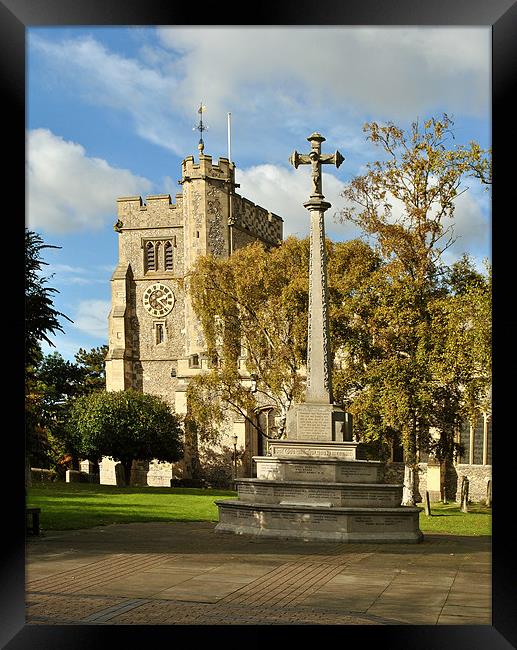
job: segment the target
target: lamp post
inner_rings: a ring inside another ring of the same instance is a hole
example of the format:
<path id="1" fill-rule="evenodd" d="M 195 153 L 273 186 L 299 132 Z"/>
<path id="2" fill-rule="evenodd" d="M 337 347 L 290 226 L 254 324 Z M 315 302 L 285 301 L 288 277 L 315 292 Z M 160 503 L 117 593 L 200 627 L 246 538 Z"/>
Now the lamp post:
<path id="1" fill-rule="evenodd" d="M 234 449 L 233 460 L 233 469 L 234 481 L 236 480 L 237 476 L 237 444 L 238 438 L 237 434 L 232 436 Z"/>

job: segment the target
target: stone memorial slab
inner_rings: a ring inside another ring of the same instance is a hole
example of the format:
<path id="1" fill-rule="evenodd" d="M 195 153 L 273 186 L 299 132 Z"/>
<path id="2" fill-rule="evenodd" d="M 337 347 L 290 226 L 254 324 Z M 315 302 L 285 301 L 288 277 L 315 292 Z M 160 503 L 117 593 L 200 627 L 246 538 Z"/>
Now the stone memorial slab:
<path id="1" fill-rule="evenodd" d="M 307 405 L 298 405 L 296 412 L 297 421 L 296 434 L 298 439 L 327 441 L 332 439 L 332 412 L 327 406 Z"/>

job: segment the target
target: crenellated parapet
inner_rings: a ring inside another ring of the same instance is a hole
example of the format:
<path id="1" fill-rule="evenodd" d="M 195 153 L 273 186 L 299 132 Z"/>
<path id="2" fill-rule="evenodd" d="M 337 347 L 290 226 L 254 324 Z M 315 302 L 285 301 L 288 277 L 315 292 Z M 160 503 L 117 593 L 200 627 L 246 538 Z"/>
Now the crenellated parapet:
<path id="1" fill-rule="evenodd" d="M 218 163 L 213 163 L 211 155 L 200 154 L 198 163 L 196 163 L 193 156 L 187 156 L 182 163 L 182 179 L 179 183 L 183 183 L 195 179 L 224 181 L 228 183 L 234 183 L 235 164 L 231 162 L 226 158 L 220 157 Z"/>
<path id="2" fill-rule="evenodd" d="M 147 196 L 144 202 L 141 196 L 136 196 L 122 197 L 117 199 L 117 215 L 118 219 L 115 225 L 115 230 L 120 233 L 130 230 L 146 228 L 150 229 L 157 228 L 165 228 L 174 225 L 182 225 L 182 211 L 183 193 L 178 193 L 175 197 L 177 202 L 172 202 L 170 194 L 155 195 Z"/>
<path id="3" fill-rule="evenodd" d="M 275 214 L 239 195 L 235 194 L 232 198 L 232 213 L 230 222 L 233 227 L 242 231 L 252 238 L 257 238 L 269 245 L 277 245 L 282 242 L 283 234 L 283 219 Z"/>

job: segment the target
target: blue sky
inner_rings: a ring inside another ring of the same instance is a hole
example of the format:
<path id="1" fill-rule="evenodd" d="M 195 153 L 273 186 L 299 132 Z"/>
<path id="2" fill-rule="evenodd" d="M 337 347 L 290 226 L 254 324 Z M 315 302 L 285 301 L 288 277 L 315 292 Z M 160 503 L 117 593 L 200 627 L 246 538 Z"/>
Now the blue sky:
<path id="1" fill-rule="evenodd" d="M 44 251 L 45 275 L 54 274 L 48 283 L 58 290 L 53 304 L 75 322 L 62 321 L 65 332 L 53 338 L 59 353 L 71 360 L 80 347 L 89 349 L 106 343 L 111 274 L 117 262 L 116 201 L 118 196 L 178 193 L 182 158 L 197 154 L 198 132 L 193 130 L 200 101 L 206 106 L 205 154 L 227 157 L 227 112 L 232 114 L 232 153 L 240 194 L 284 217 L 284 234 L 308 235 L 308 216 L 302 205 L 309 192 L 308 168 L 293 169 L 287 161 L 292 150 L 308 151 L 307 135 L 317 130 L 326 137 L 323 152 L 341 151 L 346 160 L 339 169 L 326 167 L 322 191 L 333 206 L 327 213 L 327 236 L 343 241 L 359 234 L 350 224 L 337 224 L 332 215 L 344 204 L 340 194 L 344 184 L 380 155 L 365 139 L 361 126 L 368 121 L 390 121 L 407 129 L 411 122 L 446 113 L 454 118 L 456 144 L 467 144 L 474 139 L 484 148 L 490 146 L 490 27 L 265 27 L 60 27 L 27 29 L 27 172 L 26 225 L 40 234 L 46 243 L 62 247 Z M 467 252 L 479 262 L 490 255 L 490 195 L 474 181 L 468 180 L 469 190 L 458 199 L 455 216 L 457 241 L 447 253 L 449 262 Z"/>

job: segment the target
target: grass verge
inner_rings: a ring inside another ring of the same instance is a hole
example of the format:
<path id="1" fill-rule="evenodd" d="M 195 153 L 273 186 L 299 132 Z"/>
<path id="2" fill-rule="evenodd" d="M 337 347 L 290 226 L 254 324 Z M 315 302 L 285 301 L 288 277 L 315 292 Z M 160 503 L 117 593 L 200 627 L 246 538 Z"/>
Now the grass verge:
<path id="1" fill-rule="evenodd" d="M 27 490 L 27 505 L 41 508 L 41 526 L 43 530 L 68 530 L 120 523 L 163 521 L 218 521 L 218 510 L 214 503 L 215 500 L 235 497 L 237 493 L 227 490 L 187 488 L 136 487 L 120 487 L 105 485 L 54 482 L 33 486 Z"/>
<path id="2" fill-rule="evenodd" d="M 236 498 L 236 493 L 229 490 L 186 488 L 130 487 L 57 482 L 34 485 L 28 489 L 27 505 L 41 507 L 41 525 L 43 530 L 68 530 L 120 523 L 163 521 L 218 521 L 218 511 L 215 500 Z M 464 536 L 491 535 L 491 509 L 481 504 L 470 504 L 468 513 L 462 513 L 458 503 L 432 503 L 430 516 L 426 516 L 422 508 L 420 515 L 420 528 L 423 533 L 439 533 Z"/>
<path id="3" fill-rule="evenodd" d="M 419 519 L 420 528 L 423 533 L 442 533 L 463 536 L 480 536 L 491 535 L 491 508 L 481 504 L 470 504 L 468 513 L 462 512 L 458 503 L 431 503 L 431 516 L 427 516 L 422 509 Z"/>

